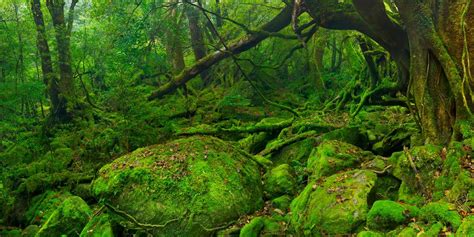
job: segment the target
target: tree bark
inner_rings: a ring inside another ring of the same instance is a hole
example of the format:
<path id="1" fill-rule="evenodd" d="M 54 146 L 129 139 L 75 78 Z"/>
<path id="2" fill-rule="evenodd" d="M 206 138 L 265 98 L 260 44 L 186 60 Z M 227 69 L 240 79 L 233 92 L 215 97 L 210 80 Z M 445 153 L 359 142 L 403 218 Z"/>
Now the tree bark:
<path id="1" fill-rule="evenodd" d="M 419 1 L 397 0 L 396 3 L 400 11 L 401 16 L 406 26 L 410 41 L 411 63 L 410 71 L 411 81 L 410 91 L 414 96 L 425 139 L 427 143 L 446 144 L 451 140 L 457 140 L 462 139 L 460 128 L 466 121 L 472 123 L 473 97 L 472 91 L 473 81 L 472 77 L 473 67 L 462 67 L 474 59 L 474 55 L 470 55 L 466 48 L 474 44 L 473 31 L 468 32 L 468 27 L 474 24 L 473 1 L 464 0 L 440 1 L 436 4 L 432 1 Z"/>
<path id="2" fill-rule="evenodd" d="M 182 46 L 179 32 L 180 27 L 178 23 L 177 14 L 175 6 L 172 6 L 170 18 L 169 19 L 170 27 L 165 30 L 166 38 L 166 46 L 167 54 L 169 57 L 171 62 L 173 74 L 178 74 L 185 68 L 184 55 Z M 171 0 L 168 2 L 172 4 L 176 3 L 176 0 Z"/>
<path id="3" fill-rule="evenodd" d="M 199 12 L 191 5 L 187 5 L 185 11 L 186 15 L 188 19 L 188 23 L 191 39 L 191 44 L 196 61 L 197 61 L 203 58 L 207 55 L 207 50 L 206 45 L 204 40 L 202 28 L 199 22 Z M 206 86 L 210 83 L 210 75 L 208 71 L 209 70 L 205 70 L 200 73 L 200 75 Z M 197 4 L 191 0 L 190 3 Z"/>
<path id="4" fill-rule="evenodd" d="M 68 21 L 66 23 L 64 11 L 65 1 L 63 0 L 48 0 L 45 2 L 50 13 L 55 31 L 55 36 L 57 45 L 58 61 L 60 79 L 58 85 L 59 83 L 60 98 L 70 105 L 66 105 L 66 113 L 62 114 L 58 114 L 58 120 L 70 120 L 72 117 L 72 109 L 74 106 L 76 98 L 75 94 L 73 73 L 72 68 L 72 61 L 70 49 L 70 41 L 73 19 L 74 7 L 77 4 L 78 0 L 73 0 L 71 4 Z"/>
<path id="5" fill-rule="evenodd" d="M 32 0 L 30 3 L 36 28 L 37 36 L 36 38 L 38 51 L 40 56 L 43 79 L 44 84 L 48 87 L 48 92 L 51 103 L 51 115 L 53 118 L 60 119 L 62 115 L 67 114 L 66 107 L 66 102 L 65 98 L 59 96 L 60 92 L 58 84 L 58 79 L 56 74 L 54 73 L 51 55 L 45 29 L 44 19 L 43 14 L 41 8 L 41 0 Z"/>

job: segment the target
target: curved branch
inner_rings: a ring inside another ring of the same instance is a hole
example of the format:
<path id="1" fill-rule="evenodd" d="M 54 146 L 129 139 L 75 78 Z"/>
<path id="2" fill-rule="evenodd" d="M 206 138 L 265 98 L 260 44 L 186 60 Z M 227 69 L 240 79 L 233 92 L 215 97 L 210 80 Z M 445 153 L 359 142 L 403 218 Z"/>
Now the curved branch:
<path id="1" fill-rule="evenodd" d="M 257 32 L 254 34 L 248 34 L 236 42 L 228 45 L 228 50 L 222 49 L 209 55 L 198 61 L 192 66 L 184 70 L 169 82 L 160 87 L 147 98 L 150 100 L 160 98 L 163 96 L 172 92 L 198 75 L 204 70 L 221 61 L 234 55 L 239 54 L 254 47 L 256 45 L 270 36 L 269 34 L 262 32 L 278 32 L 290 24 L 292 9 L 291 7 L 286 7 L 268 23 L 261 27 L 261 32 Z"/>

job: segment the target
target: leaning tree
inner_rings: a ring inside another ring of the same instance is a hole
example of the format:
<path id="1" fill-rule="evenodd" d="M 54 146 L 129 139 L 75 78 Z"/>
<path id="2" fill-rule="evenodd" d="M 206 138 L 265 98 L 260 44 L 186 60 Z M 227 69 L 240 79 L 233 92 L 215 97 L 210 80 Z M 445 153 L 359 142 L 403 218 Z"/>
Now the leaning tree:
<path id="1" fill-rule="evenodd" d="M 469 52 L 474 45 L 474 3 L 470 0 L 320 0 L 295 0 L 291 2 L 285 1 L 286 7 L 269 22 L 256 30 L 246 29 L 248 34 L 234 43 L 227 45 L 226 49 L 210 54 L 184 70 L 168 83 L 161 87 L 148 98 L 154 99 L 170 93 L 208 68 L 226 58 L 250 49 L 268 37 L 280 36 L 277 32 L 291 24 L 298 34 L 305 28 L 295 27 L 299 15 L 306 11 L 312 18 L 315 25 L 329 29 L 348 30 L 356 30 L 368 36 L 389 52 L 397 65 L 399 74 L 398 89 L 407 94 L 408 98 L 414 101 L 415 118 L 420 125 L 426 143 L 445 144 L 452 140 L 463 139 L 463 133 L 471 131 L 473 122 L 472 111 L 474 107 L 474 68 L 471 64 L 474 60 L 474 53 Z M 205 15 L 205 10 L 201 9 Z"/>

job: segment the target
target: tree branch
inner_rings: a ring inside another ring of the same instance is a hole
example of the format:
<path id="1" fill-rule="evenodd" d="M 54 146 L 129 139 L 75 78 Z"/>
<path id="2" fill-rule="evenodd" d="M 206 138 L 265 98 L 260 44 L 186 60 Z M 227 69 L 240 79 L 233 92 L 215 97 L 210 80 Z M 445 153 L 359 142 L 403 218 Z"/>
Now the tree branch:
<path id="1" fill-rule="evenodd" d="M 269 34 L 259 32 L 252 34 L 248 34 L 232 44 L 228 45 L 229 51 L 223 49 L 213 53 L 198 61 L 192 66 L 184 70 L 178 75 L 174 77 L 171 81 L 158 88 L 159 89 L 151 94 L 148 98 L 150 100 L 156 99 L 172 92 L 198 75 L 204 70 L 221 61 L 233 55 L 239 54 L 252 48 L 262 41 L 269 37 Z M 292 9 L 291 7 L 286 7 L 268 23 L 261 27 L 261 31 L 266 32 L 278 32 L 290 24 Z"/>

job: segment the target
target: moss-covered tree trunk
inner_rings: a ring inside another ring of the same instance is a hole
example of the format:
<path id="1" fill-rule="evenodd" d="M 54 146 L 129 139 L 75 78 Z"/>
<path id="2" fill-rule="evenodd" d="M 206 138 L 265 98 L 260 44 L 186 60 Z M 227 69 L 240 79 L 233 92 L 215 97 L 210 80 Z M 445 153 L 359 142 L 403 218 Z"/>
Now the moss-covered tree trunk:
<path id="1" fill-rule="evenodd" d="M 59 88 L 57 75 L 54 72 L 50 50 L 47 38 L 46 33 L 43 14 L 41 8 L 41 4 L 40 0 L 31 0 L 31 8 L 36 28 L 37 36 L 36 35 L 37 46 L 39 54 L 41 61 L 41 65 L 43 77 L 43 81 L 48 88 L 48 92 L 51 103 L 51 116 L 54 118 L 59 118 L 61 115 L 66 114 L 66 102 L 64 98 L 59 96 L 60 89 Z"/>
<path id="2" fill-rule="evenodd" d="M 414 97 L 424 137 L 428 143 L 445 144 L 452 139 L 460 139 L 462 126 L 469 128 L 469 123 L 472 123 L 473 95 L 473 79 L 474 67 L 470 65 L 474 58 L 474 54 L 469 52 L 469 47 L 474 47 L 474 5 L 472 0 L 447 0 L 441 1 L 395 0 L 409 36 L 411 61 L 410 70 L 410 91 Z"/>

